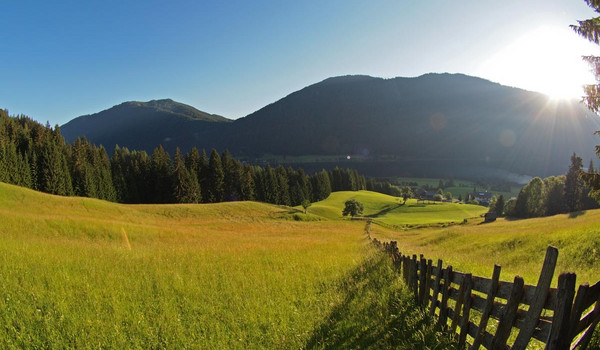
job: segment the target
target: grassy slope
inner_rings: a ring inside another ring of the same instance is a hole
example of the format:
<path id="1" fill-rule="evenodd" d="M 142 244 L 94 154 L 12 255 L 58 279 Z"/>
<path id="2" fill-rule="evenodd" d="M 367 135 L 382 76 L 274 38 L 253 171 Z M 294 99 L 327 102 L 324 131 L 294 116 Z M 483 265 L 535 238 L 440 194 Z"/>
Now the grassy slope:
<path id="1" fill-rule="evenodd" d="M 302 222 L 286 220 L 288 210 L 266 204 L 243 202 L 208 205 L 121 205 L 92 199 L 56 197 L 0 183 L 0 344 L 0 348 L 61 348 L 65 347 L 142 348 L 174 348 L 182 346 L 211 349 L 234 348 L 329 348 L 342 344 L 353 347 L 370 348 L 399 347 L 409 349 L 423 342 L 421 335 L 425 333 L 431 345 L 441 338 L 434 331 L 420 330 L 427 321 L 417 310 L 390 304 L 408 296 L 396 283 L 390 283 L 391 269 L 389 261 L 367 247 L 363 231 L 364 223 L 332 221 Z M 397 324 L 405 325 L 400 334 Z M 374 326 L 365 330 L 364 323 Z"/>
<path id="2" fill-rule="evenodd" d="M 376 227 L 374 233 L 376 237 L 388 240 L 397 240 L 401 251 L 412 254 L 421 253 L 435 261 L 440 258 L 462 271 L 466 271 L 485 276 L 490 276 L 495 263 L 503 267 L 502 279 L 511 281 L 515 274 L 523 275 L 526 283 L 535 284 L 539 275 L 547 246 L 552 245 L 559 248 L 559 256 L 556 274 L 566 271 L 575 271 L 578 276 L 578 284 L 587 281 L 593 284 L 600 279 L 600 210 L 593 210 L 579 215 L 558 215 L 551 217 L 512 221 L 500 219 L 493 223 L 481 224 L 481 218 L 468 225 L 459 225 L 443 228 L 431 228 L 401 232 Z M 553 280 L 556 285 L 557 278 Z"/>
<path id="3" fill-rule="evenodd" d="M 354 198 L 364 204 L 364 211 L 363 216 L 370 217 L 394 225 L 414 225 L 429 224 L 445 222 L 460 222 L 464 219 L 478 216 L 487 211 L 487 209 L 480 206 L 451 203 L 443 203 L 427 204 L 419 203 L 414 199 L 408 200 L 406 204 L 401 204 L 398 198 L 374 192 L 366 191 L 351 192 L 351 191 L 333 192 L 327 199 L 314 203 L 309 208 L 307 212 L 332 219 L 342 218 L 341 213 L 345 201 Z"/>

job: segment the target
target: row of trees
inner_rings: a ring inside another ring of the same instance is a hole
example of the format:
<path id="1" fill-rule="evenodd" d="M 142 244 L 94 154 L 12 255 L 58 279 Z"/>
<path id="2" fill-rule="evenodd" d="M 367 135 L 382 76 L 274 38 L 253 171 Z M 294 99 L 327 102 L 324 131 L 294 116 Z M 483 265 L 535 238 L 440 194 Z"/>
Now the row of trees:
<path id="1" fill-rule="evenodd" d="M 219 154 L 215 149 L 208 154 L 195 148 L 183 155 L 178 149 L 172 158 L 160 145 L 149 155 L 144 151 L 133 151 L 116 146 L 111 158 L 102 146 L 98 147 L 81 137 L 72 144 L 65 143 L 58 127 L 44 126 L 24 116 L 10 117 L 6 111 L 0 110 L 0 181 L 59 195 L 73 195 L 97 198 L 125 203 L 209 203 L 240 200 L 254 200 L 277 204 L 296 206 L 307 200 L 312 202 L 324 199 L 333 191 L 349 190 L 353 191 L 366 189 L 366 179 L 354 170 L 337 168 L 330 171 L 322 170 L 310 176 L 301 169 L 265 166 L 253 166 L 234 159 L 228 151 Z"/>
<path id="2" fill-rule="evenodd" d="M 523 187 L 516 199 L 511 199 L 504 203 L 504 199 L 496 197 L 490 205 L 490 211 L 494 211 L 499 215 L 503 215 L 515 217 L 526 218 L 555 215 L 557 214 L 598 208 L 599 206 L 595 200 L 589 196 L 590 188 L 586 186 L 580 176 L 582 172 L 582 159 L 574 153 L 571 158 L 571 163 L 566 175 L 554 176 L 543 179 L 536 177 Z M 596 173 L 593 167 L 593 163 L 591 161 L 588 169 L 588 173 Z"/>

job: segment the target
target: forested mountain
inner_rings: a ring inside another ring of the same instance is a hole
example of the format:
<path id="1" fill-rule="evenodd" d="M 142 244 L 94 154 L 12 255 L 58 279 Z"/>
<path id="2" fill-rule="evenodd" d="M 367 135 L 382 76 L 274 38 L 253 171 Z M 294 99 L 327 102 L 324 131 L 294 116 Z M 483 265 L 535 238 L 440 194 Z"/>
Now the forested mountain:
<path id="1" fill-rule="evenodd" d="M 191 149 L 192 145 L 207 146 L 200 143 L 205 140 L 213 133 L 217 133 L 225 125 L 232 121 L 221 116 L 206 113 L 184 104 L 168 99 L 144 102 L 126 102 L 95 114 L 82 116 L 72 120 L 61 127 L 62 132 L 66 140 L 70 143 L 80 136 L 84 136 L 92 142 L 103 145 L 111 152 L 116 144 L 132 149 L 150 152 L 161 143 L 172 154 L 179 145 L 186 150 Z"/>
<path id="2" fill-rule="evenodd" d="M 401 78 L 385 79 L 366 76 L 346 76 L 327 79 L 298 91 L 243 118 L 230 122 L 213 122 L 190 120 L 185 124 L 174 118 L 155 120 L 136 113 L 139 131 L 152 128 L 153 132 L 132 132 L 136 127 L 131 117 L 119 106 L 86 118 L 97 124 L 85 126 L 80 117 L 62 127 L 68 140 L 78 135 L 85 135 L 93 142 L 111 149 L 115 144 L 150 150 L 161 142 L 170 152 L 176 145 L 187 151 L 194 145 L 205 148 L 229 149 L 235 156 L 251 159 L 267 154 L 287 156 L 302 155 L 354 156 L 358 161 L 347 165 L 369 175 L 452 176 L 485 173 L 542 176 L 564 173 L 573 151 L 587 160 L 593 157 L 594 145 L 599 141 L 592 131 L 600 129 L 599 119 L 576 101 L 553 101 L 541 94 L 504 86 L 482 79 L 459 74 L 428 74 L 415 78 Z M 109 111 L 116 118 L 132 120 L 127 130 L 105 119 L 104 114 Z M 305 169 L 312 169 L 307 163 Z"/>
<path id="3" fill-rule="evenodd" d="M 173 157 L 160 146 L 156 147 L 150 155 L 145 151 L 138 151 L 116 146 L 110 157 L 102 146 L 97 147 L 84 138 L 77 138 L 72 144 L 66 143 L 58 127 L 45 126 L 25 116 L 10 117 L 5 110 L 0 109 L 0 182 L 5 182 L 53 194 L 83 196 L 127 203 L 210 203 L 241 200 L 255 200 L 276 204 L 297 206 L 306 201 L 318 201 L 326 198 L 332 191 L 363 190 L 367 188 L 366 179 L 355 170 L 335 168 L 330 172 L 323 170 L 307 175 L 303 170 L 290 167 L 252 166 L 233 158 L 227 150 L 220 155 L 214 148 L 208 156 L 205 150 L 200 151 L 194 147 L 186 155 L 177 148 Z"/>

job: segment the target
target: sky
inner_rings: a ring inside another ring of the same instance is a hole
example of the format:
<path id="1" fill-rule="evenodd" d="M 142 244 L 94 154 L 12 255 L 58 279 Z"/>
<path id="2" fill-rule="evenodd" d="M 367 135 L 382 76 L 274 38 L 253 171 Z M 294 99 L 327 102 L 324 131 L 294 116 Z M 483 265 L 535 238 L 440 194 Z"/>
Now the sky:
<path id="1" fill-rule="evenodd" d="M 153 0 L 137 1 L 59 1 L 0 0 L 0 48 L 0 107 L 13 115 L 23 114 L 41 122 L 61 125 L 78 116 L 98 112 L 123 102 L 170 98 L 193 106 L 203 111 L 235 119 L 245 116 L 302 88 L 333 76 L 359 74 L 386 78 L 413 77 L 432 72 L 461 73 L 480 77 L 506 85 L 545 93 L 555 97 L 581 97 L 583 84 L 595 82 L 590 69 L 581 59 L 582 55 L 600 55 L 600 49 L 574 33 L 568 25 L 597 15 L 581 0 L 550 0 L 362 1 L 344 0 L 320 1 L 157 1 Z"/>

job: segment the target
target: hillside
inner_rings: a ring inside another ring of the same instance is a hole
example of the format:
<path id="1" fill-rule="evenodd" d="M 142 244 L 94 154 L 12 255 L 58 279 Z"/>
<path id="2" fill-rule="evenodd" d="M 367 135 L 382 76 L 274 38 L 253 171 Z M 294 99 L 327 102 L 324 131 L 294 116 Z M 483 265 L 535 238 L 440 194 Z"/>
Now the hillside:
<path id="1" fill-rule="evenodd" d="M 80 127 L 75 128 L 66 123 L 63 130 L 70 140 L 78 134 L 84 134 L 95 143 L 124 145 L 143 148 L 149 151 L 159 143 L 166 144 L 169 150 L 177 145 L 186 150 L 195 145 L 201 148 L 229 149 L 234 155 L 252 160 L 269 155 L 279 156 L 280 163 L 297 164 L 300 156 L 306 156 L 301 165 L 309 172 L 338 165 L 353 167 L 365 174 L 374 176 L 463 177 L 497 177 L 513 179 L 518 175 L 541 176 L 565 173 L 572 152 L 581 156 L 586 164 L 593 156 L 594 146 L 598 141 L 591 131 L 600 129 L 600 120 L 575 101 L 554 101 L 541 94 L 504 86 L 482 79 L 459 74 L 427 74 L 419 77 L 384 79 L 365 76 L 349 76 L 330 78 L 295 92 L 245 117 L 229 123 L 196 121 L 181 124 L 137 119 L 139 130 L 152 129 L 152 132 L 132 132 L 133 123 L 126 133 L 118 124 L 107 127 L 109 120 L 102 118 L 107 111 L 83 119 L 95 119 L 98 127 L 86 126 L 78 117 Z M 117 109 L 109 113 L 125 117 L 127 110 Z M 345 160 L 348 154 L 353 160 Z"/>
<path id="2" fill-rule="evenodd" d="M 485 207 L 467 204 L 433 202 L 427 203 L 419 202 L 415 199 L 409 199 L 405 204 L 400 198 L 369 191 L 342 191 L 334 192 L 326 199 L 312 204 L 308 209 L 308 213 L 332 219 L 342 219 L 341 213 L 346 200 L 355 199 L 363 204 L 364 208 L 363 217 L 371 218 L 389 225 L 406 226 L 412 226 L 461 222 L 465 219 L 477 217 L 488 211 Z"/>
<path id="3" fill-rule="evenodd" d="M 269 348 L 314 348 L 319 344 L 336 344 L 346 348 L 391 348 L 391 340 L 417 345 L 425 341 L 432 346 L 444 341 L 437 332 L 424 324 L 424 316 L 410 303 L 410 295 L 399 282 L 388 283 L 395 274 L 389 260 L 369 247 L 363 233 L 364 223 L 335 221 L 301 222 L 277 218 L 290 210 L 253 201 L 204 205 L 122 205 L 94 199 L 53 196 L 0 182 L 0 312 L 4 326 L 0 328 L 0 348 L 179 348 L 183 347 L 225 349 Z M 377 337 L 382 332 L 393 336 L 386 338 Z M 421 337 L 410 340 L 418 331 Z M 398 306 L 390 307 L 393 300 Z"/>
<path id="4" fill-rule="evenodd" d="M 116 144 L 134 150 L 146 150 L 150 155 L 154 148 L 161 144 L 173 154 L 177 146 L 188 149 L 193 144 L 201 144 L 211 133 L 216 132 L 231 121 L 223 117 L 200 111 L 190 106 L 168 99 L 145 102 L 126 102 L 95 114 L 78 117 L 72 120 L 61 127 L 61 131 L 67 141 L 71 142 L 80 136 L 84 136 L 98 145 L 102 144 L 111 152 Z"/>
<path id="5" fill-rule="evenodd" d="M 435 227 L 405 231 L 392 231 L 375 225 L 373 235 L 379 239 L 397 240 L 400 251 L 409 254 L 424 254 L 429 259 L 442 259 L 460 271 L 468 271 L 478 275 L 491 276 L 493 265 L 498 264 L 502 266 L 502 277 L 505 281 L 517 274 L 524 277 L 527 283 L 536 283 L 547 246 L 552 245 L 560 250 L 554 283 L 556 283 L 558 274 L 567 271 L 576 271 L 578 284 L 587 281 L 591 284 L 600 280 L 600 209 L 576 213 L 555 215 L 550 217 L 517 220 L 499 219 L 492 223 L 482 224 L 483 219 L 469 220 L 469 224 L 444 227 Z"/>

